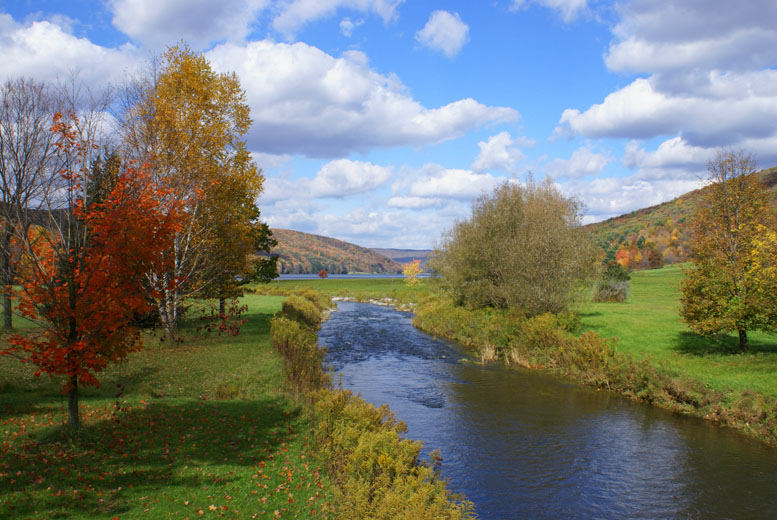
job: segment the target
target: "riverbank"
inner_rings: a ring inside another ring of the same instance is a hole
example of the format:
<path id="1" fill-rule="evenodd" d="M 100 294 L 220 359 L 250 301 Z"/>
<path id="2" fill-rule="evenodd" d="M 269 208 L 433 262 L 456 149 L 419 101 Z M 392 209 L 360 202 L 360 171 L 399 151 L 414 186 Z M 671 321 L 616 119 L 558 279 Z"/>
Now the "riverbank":
<path id="1" fill-rule="evenodd" d="M 203 333 L 199 319 L 183 325 L 180 343 L 171 344 L 148 334 L 145 350 L 132 354 L 123 365 L 109 367 L 100 377 L 102 387 L 81 389 L 82 429 L 73 435 L 66 426 L 66 402 L 58 382 L 34 375 L 35 368 L 11 358 L 0 356 L 0 518 L 197 518 L 204 515 L 243 518 L 350 518 L 367 503 L 387 505 L 384 511 L 373 511 L 372 518 L 394 518 L 395 511 L 410 511 L 430 505 L 448 513 L 440 518 L 468 518 L 466 503 L 449 495 L 430 469 L 415 462 L 419 444 L 399 437 L 403 427 L 384 409 L 378 410 L 346 392 L 308 389 L 302 392 L 290 390 L 283 360 L 271 343 L 270 324 L 287 297 L 248 295 L 240 302 L 246 306 L 239 335 Z M 367 446 L 353 441 L 378 443 L 373 458 L 366 457 Z M 374 463 L 369 473 L 350 459 Z M 386 481 L 386 475 L 398 475 L 402 482 Z M 387 466 L 386 452 L 394 456 Z"/>
<path id="2" fill-rule="evenodd" d="M 547 316 L 525 321 L 507 311 L 491 309 L 472 311 L 456 307 L 438 295 L 428 280 L 414 289 L 402 283 L 383 280 L 332 280 L 285 282 L 268 290 L 315 287 L 332 295 L 347 296 L 362 301 L 390 298 L 398 302 L 418 302 L 415 324 L 424 331 L 461 344 L 476 356 L 486 360 L 500 360 L 508 364 L 547 370 L 582 384 L 612 391 L 681 413 L 700 417 L 738 430 L 777 447 L 777 381 L 773 376 L 777 367 L 777 336 L 753 333 L 750 353 L 738 354 L 733 337 L 705 338 L 688 332 L 678 313 L 681 266 L 670 266 L 662 269 L 636 272 L 632 275 L 631 296 L 626 303 L 582 303 L 576 310 L 577 317 L 569 314 L 560 320 Z"/>
<path id="3" fill-rule="evenodd" d="M 300 405 L 285 392 L 282 359 L 270 348 L 269 318 L 281 308 L 282 297 L 247 296 L 243 301 L 248 307 L 239 336 L 198 333 L 192 324 L 182 329 L 183 342 L 173 345 L 148 335 L 145 350 L 132 354 L 124 365 L 110 367 L 101 377 L 102 387 L 81 390 L 82 429 L 75 435 L 66 428 L 66 399 L 60 394 L 60 384 L 45 377 L 34 378 L 34 368 L 7 357 L 0 359 L 0 518 L 197 518 L 203 515 L 255 518 L 332 518 L 332 486 L 314 440 L 312 423 Z"/>

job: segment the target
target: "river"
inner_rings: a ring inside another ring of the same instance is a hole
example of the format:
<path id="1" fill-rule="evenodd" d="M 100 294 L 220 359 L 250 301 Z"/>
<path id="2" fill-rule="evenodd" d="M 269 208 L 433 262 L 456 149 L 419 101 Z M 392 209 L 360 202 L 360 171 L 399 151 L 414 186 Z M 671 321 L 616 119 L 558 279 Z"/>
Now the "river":
<path id="1" fill-rule="evenodd" d="M 318 335 L 344 388 L 351 389 L 375 405 L 387 403 L 408 427 L 407 437 L 423 441 L 425 454 L 438 447 L 443 458 L 442 471 L 452 490 L 467 495 L 481 519 L 566 518 L 642 518 L 777 519 L 777 450 L 699 419 L 681 416 L 605 392 L 580 388 L 543 373 L 473 364 L 458 347 L 429 337 L 412 326 L 411 315 L 388 307 L 340 301 L 337 308 Z"/>

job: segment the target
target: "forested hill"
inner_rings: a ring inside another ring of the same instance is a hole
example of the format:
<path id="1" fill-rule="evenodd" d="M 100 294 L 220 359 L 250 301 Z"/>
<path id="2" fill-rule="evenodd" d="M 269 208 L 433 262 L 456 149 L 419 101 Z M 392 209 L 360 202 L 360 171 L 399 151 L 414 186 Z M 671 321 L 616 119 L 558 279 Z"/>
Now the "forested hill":
<path id="1" fill-rule="evenodd" d="M 398 263 L 367 248 L 332 238 L 284 229 L 273 229 L 273 234 L 279 245 L 271 252 L 280 256 L 279 263 L 279 273 L 318 273 L 322 268 L 331 274 L 360 273 L 394 273 L 401 272 L 401 267 Z"/>
<path id="2" fill-rule="evenodd" d="M 690 224 L 700 195 L 705 188 L 687 193 L 671 201 L 585 226 L 594 236 L 599 246 L 603 249 L 610 259 L 615 259 L 633 268 L 657 267 L 665 263 L 681 262 L 687 260 L 690 254 L 689 240 L 690 236 Z M 755 173 L 765 188 L 771 192 L 773 201 L 777 204 L 777 166 Z"/>

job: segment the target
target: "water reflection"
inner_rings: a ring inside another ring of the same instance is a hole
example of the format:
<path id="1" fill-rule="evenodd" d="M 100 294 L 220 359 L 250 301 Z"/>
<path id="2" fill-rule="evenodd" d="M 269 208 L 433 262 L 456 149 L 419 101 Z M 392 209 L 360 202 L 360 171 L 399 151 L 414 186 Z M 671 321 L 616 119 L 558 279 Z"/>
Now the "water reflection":
<path id="1" fill-rule="evenodd" d="M 777 518 L 777 451 L 696 419 L 682 417 L 604 393 L 581 389 L 536 372 L 487 367 L 459 362 L 464 355 L 451 345 L 430 338 L 412 327 L 409 314 L 372 305 L 343 302 L 321 330 L 320 341 L 329 349 L 329 361 L 342 377 L 342 384 L 376 405 L 387 403 L 408 426 L 408 436 L 423 441 L 426 453 L 439 447 L 444 460 L 443 471 L 453 490 L 462 492 L 474 502 L 480 518 Z"/>

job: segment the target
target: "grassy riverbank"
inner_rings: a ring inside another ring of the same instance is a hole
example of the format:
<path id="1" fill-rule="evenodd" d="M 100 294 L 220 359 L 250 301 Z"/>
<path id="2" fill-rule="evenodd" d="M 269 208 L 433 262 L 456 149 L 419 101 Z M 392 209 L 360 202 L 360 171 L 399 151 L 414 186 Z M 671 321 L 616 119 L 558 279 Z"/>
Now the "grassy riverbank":
<path id="1" fill-rule="evenodd" d="M 131 355 L 125 365 L 108 369 L 100 389 L 84 389 L 82 396 L 82 429 L 75 436 L 66 429 L 65 397 L 61 396 L 59 383 L 33 376 L 34 369 L 11 358 L 0 358 L 0 518 L 198 518 L 202 516 L 243 518 L 331 518 L 331 486 L 311 434 L 311 425 L 302 408 L 285 394 L 282 360 L 271 349 L 269 338 L 269 318 L 280 309 L 282 297 L 248 296 L 247 322 L 237 337 L 196 334 L 193 329 L 183 329 L 184 342 L 172 346 L 150 336 L 145 350 Z"/>
<path id="2" fill-rule="evenodd" d="M 83 389 L 81 396 L 82 429 L 74 435 L 66 428 L 66 399 L 61 395 L 59 382 L 34 376 L 34 368 L 6 356 L 0 359 L 0 518 L 189 518 L 212 517 L 249 518 L 358 518 L 364 515 L 381 520 L 426 511 L 445 519 L 471 518 L 468 504 L 452 498 L 430 468 L 416 463 L 421 444 L 400 437 L 404 427 L 385 409 L 379 410 L 344 391 L 289 391 L 289 375 L 283 359 L 271 345 L 270 324 L 286 297 L 250 295 L 241 300 L 248 308 L 239 336 L 203 335 L 194 322 L 182 328 L 182 343 L 170 344 L 148 335 L 145 350 L 131 355 L 126 363 L 106 370 L 99 389 Z"/>

